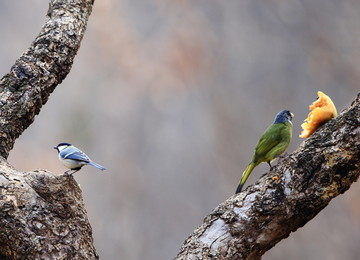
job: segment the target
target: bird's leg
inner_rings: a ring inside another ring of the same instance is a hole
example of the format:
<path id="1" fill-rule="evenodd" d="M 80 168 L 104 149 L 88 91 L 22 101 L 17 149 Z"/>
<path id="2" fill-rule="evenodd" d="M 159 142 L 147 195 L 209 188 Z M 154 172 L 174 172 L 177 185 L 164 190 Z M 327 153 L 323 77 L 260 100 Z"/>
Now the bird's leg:
<path id="1" fill-rule="evenodd" d="M 73 171 L 74 170 L 70 169 L 66 171 L 65 170 L 64 175 L 71 176 L 73 173 Z"/>
<path id="2" fill-rule="evenodd" d="M 78 169 L 70 169 L 64 172 L 65 175 L 70 176 L 71 176 L 76 172 L 80 170 L 80 168 Z"/>
<path id="3" fill-rule="evenodd" d="M 270 162 L 270 161 L 267 161 L 267 162 L 270 167 L 270 171 L 274 170 L 273 169 L 273 167 Z"/>
<path id="4" fill-rule="evenodd" d="M 276 156 L 277 158 L 282 159 L 288 156 L 288 153 L 286 152 L 281 155 Z"/>

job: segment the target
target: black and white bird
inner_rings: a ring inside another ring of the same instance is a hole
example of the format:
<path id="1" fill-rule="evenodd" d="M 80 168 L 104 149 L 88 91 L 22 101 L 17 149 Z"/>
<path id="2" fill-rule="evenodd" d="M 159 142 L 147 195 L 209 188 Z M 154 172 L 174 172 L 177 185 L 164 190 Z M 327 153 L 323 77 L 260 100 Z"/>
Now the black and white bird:
<path id="1" fill-rule="evenodd" d="M 94 162 L 83 152 L 79 149 L 72 145 L 68 143 L 61 143 L 54 147 L 54 149 L 57 149 L 58 153 L 59 160 L 63 163 L 64 166 L 70 169 L 71 170 L 66 171 L 65 173 L 70 175 L 78 171 L 85 165 L 91 165 L 101 170 L 105 170 L 106 168 Z"/>

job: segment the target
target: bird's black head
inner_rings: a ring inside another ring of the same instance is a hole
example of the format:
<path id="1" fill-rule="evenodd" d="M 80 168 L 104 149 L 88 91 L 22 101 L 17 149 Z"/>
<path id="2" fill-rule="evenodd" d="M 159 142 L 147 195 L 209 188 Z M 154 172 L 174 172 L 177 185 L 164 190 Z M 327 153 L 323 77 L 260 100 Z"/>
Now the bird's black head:
<path id="1" fill-rule="evenodd" d="M 288 110 L 282 110 L 284 111 L 280 111 L 276 116 L 274 122 L 274 124 L 286 122 L 286 121 L 291 122 L 294 115 Z"/>
<path id="2" fill-rule="evenodd" d="M 67 143 L 63 142 L 65 143 L 60 143 L 56 146 L 53 147 L 53 148 L 58 150 L 59 151 L 69 146 L 71 146 L 71 144 L 69 143 Z"/>

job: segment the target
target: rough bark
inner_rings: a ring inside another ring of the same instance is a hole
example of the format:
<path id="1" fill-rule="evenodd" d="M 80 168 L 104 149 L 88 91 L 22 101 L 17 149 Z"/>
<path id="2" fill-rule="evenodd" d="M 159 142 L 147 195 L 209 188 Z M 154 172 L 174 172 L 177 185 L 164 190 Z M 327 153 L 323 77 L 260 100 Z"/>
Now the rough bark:
<path id="1" fill-rule="evenodd" d="M 15 170 L 2 159 L 0 162 L 0 259 L 77 259 L 98 259 L 93 243 L 92 234 L 92 230 L 87 217 L 80 189 L 73 177 L 65 175 L 59 176 L 55 176 L 48 172 L 43 172 L 39 171 L 22 173 Z"/>
<path id="2" fill-rule="evenodd" d="M 92 9 L 93 0 L 52 0 L 49 5 L 48 18 L 41 31 L 30 47 L 15 63 L 9 72 L 0 81 L 0 259 L 98 259 L 93 243 L 92 230 L 86 215 L 80 189 L 74 179 L 68 176 L 55 176 L 48 172 L 18 172 L 5 161 L 16 139 L 33 121 L 53 90 L 66 76 L 69 72 L 86 28 L 87 21 Z"/>
<path id="3" fill-rule="evenodd" d="M 0 156 L 6 158 L 13 146 L 16 138 L 33 122 L 34 118 L 39 112 L 41 108 L 46 102 L 51 93 L 55 88 L 66 76 L 69 72 L 86 28 L 87 21 L 92 9 L 93 0 L 52 0 L 50 4 L 48 12 L 48 19 L 38 35 L 29 48 L 15 63 L 12 67 L 9 73 L 4 76 L 0 81 Z"/>
<path id="4" fill-rule="evenodd" d="M 221 204 L 210 214 L 204 219 L 204 223 L 195 230 L 185 241 L 179 253 L 175 259 L 179 260 L 186 259 L 260 259 L 263 254 L 281 240 L 288 237 L 290 233 L 303 226 L 320 212 L 332 199 L 348 190 L 351 184 L 359 178 L 360 169 L 360 93 L 350 107 L 341 113 L 337 118 L 330 121 L 323 126 L 308 139 L 302 143 L 296 151 L 280 160 L 276 167 L 266 174 L 254 185 L 237 195 L 230 198 Z"/>

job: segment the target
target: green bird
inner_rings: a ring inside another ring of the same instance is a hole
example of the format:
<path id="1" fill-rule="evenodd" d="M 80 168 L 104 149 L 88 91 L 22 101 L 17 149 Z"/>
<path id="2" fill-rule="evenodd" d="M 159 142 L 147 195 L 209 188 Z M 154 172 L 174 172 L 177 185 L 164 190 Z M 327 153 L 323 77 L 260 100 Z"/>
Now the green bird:
<path id="1" fill-rule="evenodd" d="M 292 123 L 291 121 L 294 115 L 288 110 L 283 110 L 278 113 L 275 118 L 273 124 L 268 127 L 262 135 L 255 148 L 255 152 L 253 156 L 251 161 L 243 173 L 241 178 L 240 183 L 237 188 L 236 193 L 241 192 L 243 186 L 254 168 L 262 162 L 267 162 L 271 166 L 270 162 L 286 150 L 291 140 L 292 134 Z"/>

